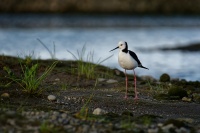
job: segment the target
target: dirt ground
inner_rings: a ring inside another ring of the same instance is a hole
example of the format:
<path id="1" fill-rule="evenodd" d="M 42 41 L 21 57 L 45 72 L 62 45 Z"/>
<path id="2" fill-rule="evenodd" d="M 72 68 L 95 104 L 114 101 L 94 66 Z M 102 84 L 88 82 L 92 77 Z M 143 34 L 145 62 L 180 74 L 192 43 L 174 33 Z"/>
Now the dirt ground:
<path id="1" fill-rule="evenodd" d="M 66 70 L 72 65 L 68 61 L 63 61 L 57 64 L 56 68 L 51 73 L 44 81 L 40 86 L 40 88 L 44 88 L 44 91 L 39 95 L 32 95 L 25 93 L 17 83 L 13 82 L 11 84 L 7 85 L 10 81 L 7 77 L 4 66 L 6 66 L 12 69 L 13 73 L 19 74 L 21 73 L 21 69 L 18 63 L 15 58 L 11 57 L 6 57 L 2 56 L 0 62 L 1 71 L 0 69 L 1 81 L 0 94 L 7 93 L 9 94 L 9 97 L 1 97 L 0 107 L 12 110 L 23 111 L 39 111 L 37 110 L 46 111 L 66 111 L 74 114 L 80 111 L 82 107 L 86 106 L 91 114 L 95 108 L 100 108 L 108 112 L 120 115 L 126 112 L 131 112 L 133 115 L 133 117 L 138 117 L 144 115 L 151 115 L 159 118 L 157 122 L 161 122 L 165 121 L 169 119 L 185 118 L 189 118 L 193 120 L 193 124 L 196 125 L 200 124 L 200 105 L 198 102 L 191 100 L 190 102 L 186 102 L 179 99 L 171 100 L 173 99 L 154 99 L 155 92 L 151 89 L 155 87 L 158 81 L 151 81 L 151 85 L 148 85 L 149 81 L 143 80 L 138 76 L 137 88 L 139 92 L 139 99 L 134 101 L 133 86 L 133 78 L 130 74 L 129 83 L 129 99 L 124 99 L 125 89 L 124 75 L 116 75 L 113 70 L 109 69 L 110 71 L 114 73 L 112 76 L 104 77 L 105 81 L 99 82 L 95 79 L 88 79 L 83 76 L 78 76 Z M 184 88 L 190 88 L 190 96 L 193 89 L 196 93 L 200 92 L 199 86 L 199 82 L 190 82 L 184 81 Z M 53 62 L 49 60 L 44 61 L 40 61 L 36 61 L 40 63 L 40 65 L 38 73 L 43 72 L 49 64 Z M 52 95 L 56 96 L 56 101 L 48 101 L 48 95 Z M 107 83 L 106 80 L 111 78 L 114 79 L 118 82 L 114 83 Z M 101 67 L 98 72 L 104 71 L 105 67 Z M 174 82 L 163 83 L 166 84 L 174 84 Z M 179 85 L 181 83 L 177 81 Z M 73 62 L 72 64 L 77 64 Z"/>

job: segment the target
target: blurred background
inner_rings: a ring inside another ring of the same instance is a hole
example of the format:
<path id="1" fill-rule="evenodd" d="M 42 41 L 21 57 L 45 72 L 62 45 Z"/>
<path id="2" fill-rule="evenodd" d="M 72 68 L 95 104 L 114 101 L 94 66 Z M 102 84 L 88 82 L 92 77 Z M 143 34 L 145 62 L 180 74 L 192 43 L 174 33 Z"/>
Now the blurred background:
<path id="1" fill-rule="evenodd" d="M 118 52 L 117 50 L 111 53 L 109 51 L 117 46 L 118 42 L 122 40 L 127 41 L 129 47 L 132 51 L 136 52 L 142 64 L 150 69 L 149 71 L 143 69 L 137 68 L 136 72 L 139 76 L 144 75 L 150 75 L 157 78 L 163 73 L 167 73 L 173 78 L 185 79 L 191 81 L 200 81 L 200 71 L 199 73 L 200 61 L 200 0 L 113 0 L 40 0 L 0 0 L 0 55 L 24 56 L 31 55 L 35 58 L 48 59 L 52 58 L 49 53 L 40 42 L 44 43 L 50 50 L 55 51 L 55 58 L 62 60 L 70 60 L 74 58 L 66 51 L 68 50 L 74 53 L 85 45 L 88 51 L 94 51 L 94 63 L 100 59 L 102 60 L 114 53 L 113 57 L 104 62 L 103 65 L 113 68 L 117 68 L 123 71 L 119 66 L 117 60 Z"/>

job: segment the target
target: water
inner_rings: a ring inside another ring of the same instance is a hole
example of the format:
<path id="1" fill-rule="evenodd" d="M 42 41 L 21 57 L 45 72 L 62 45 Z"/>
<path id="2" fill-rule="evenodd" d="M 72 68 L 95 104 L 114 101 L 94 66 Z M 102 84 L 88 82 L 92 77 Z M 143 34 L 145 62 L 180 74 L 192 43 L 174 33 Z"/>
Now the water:
<path id="1" fill-rule="evenodd" d="M 16 15 L 11 17 L 10 15 L 0 15 L 0 54 L 18 56 L 25 56 L 34 52 L 34 57 L 45 59 L 51 58 L 47 50 L 41 45 L 37 39 L 38 38 L 49 47 L 49 49 L 53 50 L 53 44 L 55 44 L 56 52 L 56 58 L 64 60 L 70 60 L 74 58 L 66 51 L 68 50 L 76 54 L 77 49 L 81 50 L 81 49 L 85 43 L 88 52 L 94 50 L 94 62 L 101 58 L 101 60 L 113 54 L 113 57 L 103 63 L 103 65 L 113 68 L 117 68 L 123 71 L 123 69 L 119 67 L 117 60 L 118 50 L 112 52 L 108 52 L 117 46 L 118 41 L 123 40 L 127 41 L 130 49 L 136 52 L 140 60 L 144 66 L 149 68 L 151 70 L 147 70 L 139 68 L 135 69 L 138 75 L 151 75 L 157 79 L 163 73 L 169 73 L 173 78 L 177 78 L 195 81 L 200 79 L 199 67 L 200 65 L 200 52 L 192 52 L 170 51 L 165 52 L 161 51 L 145 51 L 141 49 L 150 49 L 160 47 L 172 47 L 178 45 L 184 45 L 195 42 L 200 42 L 200 18 L 196 17 L 152 17 L 148 16 L 144 17 L 118 16 L 100 16 L 100 18 L 96 16 L 81 16 L 77 15 L 63 16 L 49 15 L 45 16 L 37 15 Z M 128 72 L 132 74 L 132 71 Z"/>

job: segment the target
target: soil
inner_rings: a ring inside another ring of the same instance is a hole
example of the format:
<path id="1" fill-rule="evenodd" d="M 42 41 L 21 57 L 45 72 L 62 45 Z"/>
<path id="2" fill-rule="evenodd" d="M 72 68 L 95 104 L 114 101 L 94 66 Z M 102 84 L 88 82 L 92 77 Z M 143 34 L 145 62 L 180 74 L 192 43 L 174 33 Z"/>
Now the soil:
<path id="1" fill-rule="evenodd" d="M 134 93 L 133 76 L 129 74 L 129 95 L 128 99 L 124 99 L 125 89 L 125 81 L 122 72 L 118 75 L 112 69 L 101 66 L 96 67 L 98 73 L 107 72 L 103 77 L 106 81 L 98 82 L 95 78 L 87 79 L 84 75 L 78 76 L 76 72 L 72 74 L 71 69 L 77 67 L 77 61 L 59 61 L 54 69 L 42 83 L 38 88 L 44 89 L 41 94 L 28 94 L 15 82 L 10 82 L 13 80 L 7 79 L 8 75 L 5 70 L 5 67 L 9 68 L 17 76 L 22 75 L 22 70 L 18 58 L 5 56 L 0 56 L 0 73 L 1 77 L 0 90 L 0 94 L 7 93 L 9 94 L 9 98 L 1 97 L 0 105 L 1 109 L 5 108 L 9 110 L 26 111 L 43 111 L 47 112 L 52 110 L 57 111 L 66 111 L 73 115 L 79 112 L 83 106 L 87 106 L 89 115 L 93 113 L 93 109 L 100 108 L 108 112 L 120 115 L 126 112 L 131 112 L 134 118 L 145 115 L 152 115 L 160 118 L 158 122 L 163 122 L 169 119 L 186 118 L 190 118 L 194 120 L 193 125 L 200 125 L 200 105 L 197 101 L 186 102 L 182 101 L 181 98 L 175 100 L 169 99 L 155 99 L 156 92 L 158 93 L 169 88 L 160 88 L 160 91 L 152 91 L 152 88 L 156 88 L 158 84 L 164 84 L 164 86 L 179 85 L 179 87 L 182 82 L 185 89 L 192 88 L 189 92 L 194 91 L 195 93 L 199 93 L 200 82 L 188 82 L 184 80 L 180 81 L 173 81 L 165 83 L 161 83 L 155 79 L 150 82 L 146 80 L 142 80 L 139 76 L 137 83 L 137 88 L 139 92 L 139 99 L 134 101 Z M 39 65 L 38 75 L 41 75 L 47 67 L 56 60 L 31 60 L 32 64 L 38 63 Z M 48 95 L 52 95 L 56 96 L 56 101 L 49 101 L 47 98 Z M 114 79 L 118 81 L 117 83 L 107 83 L 106 79 Z M 108 72 L 110 75 L 105 76 Z M 27 61 L 26 58 L 23 63 Z"/>

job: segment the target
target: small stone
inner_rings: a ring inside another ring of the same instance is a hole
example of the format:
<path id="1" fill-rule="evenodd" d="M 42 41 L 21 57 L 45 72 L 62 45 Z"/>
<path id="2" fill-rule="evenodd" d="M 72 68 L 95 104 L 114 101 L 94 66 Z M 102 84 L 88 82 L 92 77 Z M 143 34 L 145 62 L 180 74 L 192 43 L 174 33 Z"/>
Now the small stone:
<path id="1" fill-rule="evenodd" d="M 168 124 L 168 125 L 162 127 L 163 132 L 167 132 L 166 133 L 170 132 L 170 130 L 175 128 L 176 127 L 172 124 Z"/>
<path id="2" fill-rule="evenodd" d="M 49 99 L 47 100 L 54 101 L 56 100 L 56 96 L 52 95 L 49 95 L 47 98 Z"/>
<path id="3" fill-rule="evenodd" d="M 196 102 L 200 103 L 200 94 L 196 93 L 194 93 L 193 96 L 193 100 Z"/>
<path id="4" fill-rule="evenodd" d="M 177 133 L 190 133 L 190 131 L 183 127 L 180 128 L 175 130 L 176 132 Z"/>
<path id="5" fill-rule="evenodd" d="M 64 128 L 67 129 L 72 129 L 74 127 L 72 125 L 68 124 L 69 125 L 64 125 Z"/>
<path id="6" fill-rule="evenodd" d="M 107 97 L 112 97 L 114 95 L 109 95 L 108 93 Z"/>
<path id="7" fill-rule="evenodd" d="M 180 81 L 180 79 L 178 78 L 172 78 L 171 81 Z"/>
<path id="8" fill-rule="evenodd" d="M 103 82 L 107 79 L 101 78 L 96 79 L 99 81 L 97 82 Z"/>
<path id="9" fill-rule="evenodd" d="M 151 76 L 141 76 L 140 78 L 145 81 L 149 81 L 152 82 L 157 80 L 155 79 Z"/>
<path id="10" fill-rule="evenodd" d="M 33 116 L 35 113 L 36 112 L 31 111 L 30 114 L 31 115 Z"/>
<path id="11" fill-rule="evenodd" d="M 115 73 L 116 75 L 120 75 L 121 73 L 122 72 L 117 69 L 115 69 Z"/>
<path id="12" fill-rule="evenodd" d="M 190 118 L 178 118 L 177 120 L 188 123 L 190 123 L 190 124 L 194 123 L 194 119 Z"/>
<path id="13" fill-rule="evenodd" d="M 54 110 L 52 114 L 56 116 L 59 116 L 61 114 L 59 112 L 55 111 Z"/>
<path id="14" fill-rule="evenodd" d="M 56 115 L 52 115 L 51 118 L 53 120 L 57 120 L 57 116 Z"/>
<path id="15" fill-rule="evenodd" d="M 108 79 L 110 80 L 105 81 L 110 84 L 115 83 L 119 82 L 118 81 L 113 79 Z"/>
<path id="16" fill-rule="evenodd" d="M 63 113 L 62 112 L 61 117 L 65 119 L 67 116 L 67 114 L 65 113 Z"/>
<path id="17" fill-rule="evenodd" d="M 187 102 L 191 102 L 192 100 L 192 99 L 187 97 L 183 97 L 182 100 L 182 101 Z"/>
<path id="18" fill-rule="evenodd" d="M 35 112 L 35 115 L 38 116 L 40 115 L 40 112 Z"/>
<path id="19" fill-rule="evenodd" d="M 55 81 L 60 81 L 60 79 L 58 78 L 56 78 Z"/>
<path id="20" fill-rule="evenodd" d="M 108 112 L 100 108 L 96 108 L 93 112 L 94 115 L 102 115 L 107 113 Z"/>
<path id="21" fill-rule="evenodd" d="M 89 130 L 91 130 L 92 126 L 91 126 L 84 124 L 80 126 L 77 126 L 76 131 L 76 133 L 89 133 Z M 93 132 L 92 131 L 92 133 L 93 133 Z"/>
<path id="22" fill-rule="evenodd" d="M 163 123 L 158 123 L 157 125 L 158 127 L 162 127 L 163 125 Z"/>
<path id="23" fill-rule="evenodd" d="M 158 128 L 154 128 L 156 129 L 148 129 L 148 133 L 158 133 Z"/>
<path id="24" fill-rule="evenodd" d="M 7 113 L 6 111 L 7 115 L 11 116 L 15 116 L 16 115 L 16 111 L 7 111 Z"/>
<path id="25" fill-rule="evenodd" d="M 5 98 L 9 98 L 10 97 L 9 93 L 4 93 L 0 95 L 2 96 L 0 97 Z"/>
<path id="26" fill-rule="evenodd" d="M 64 122 L 63 121 L 63 119 L 62 118 L 58 118 L 57 122 L 58 121 L 60 123 Z"/>

